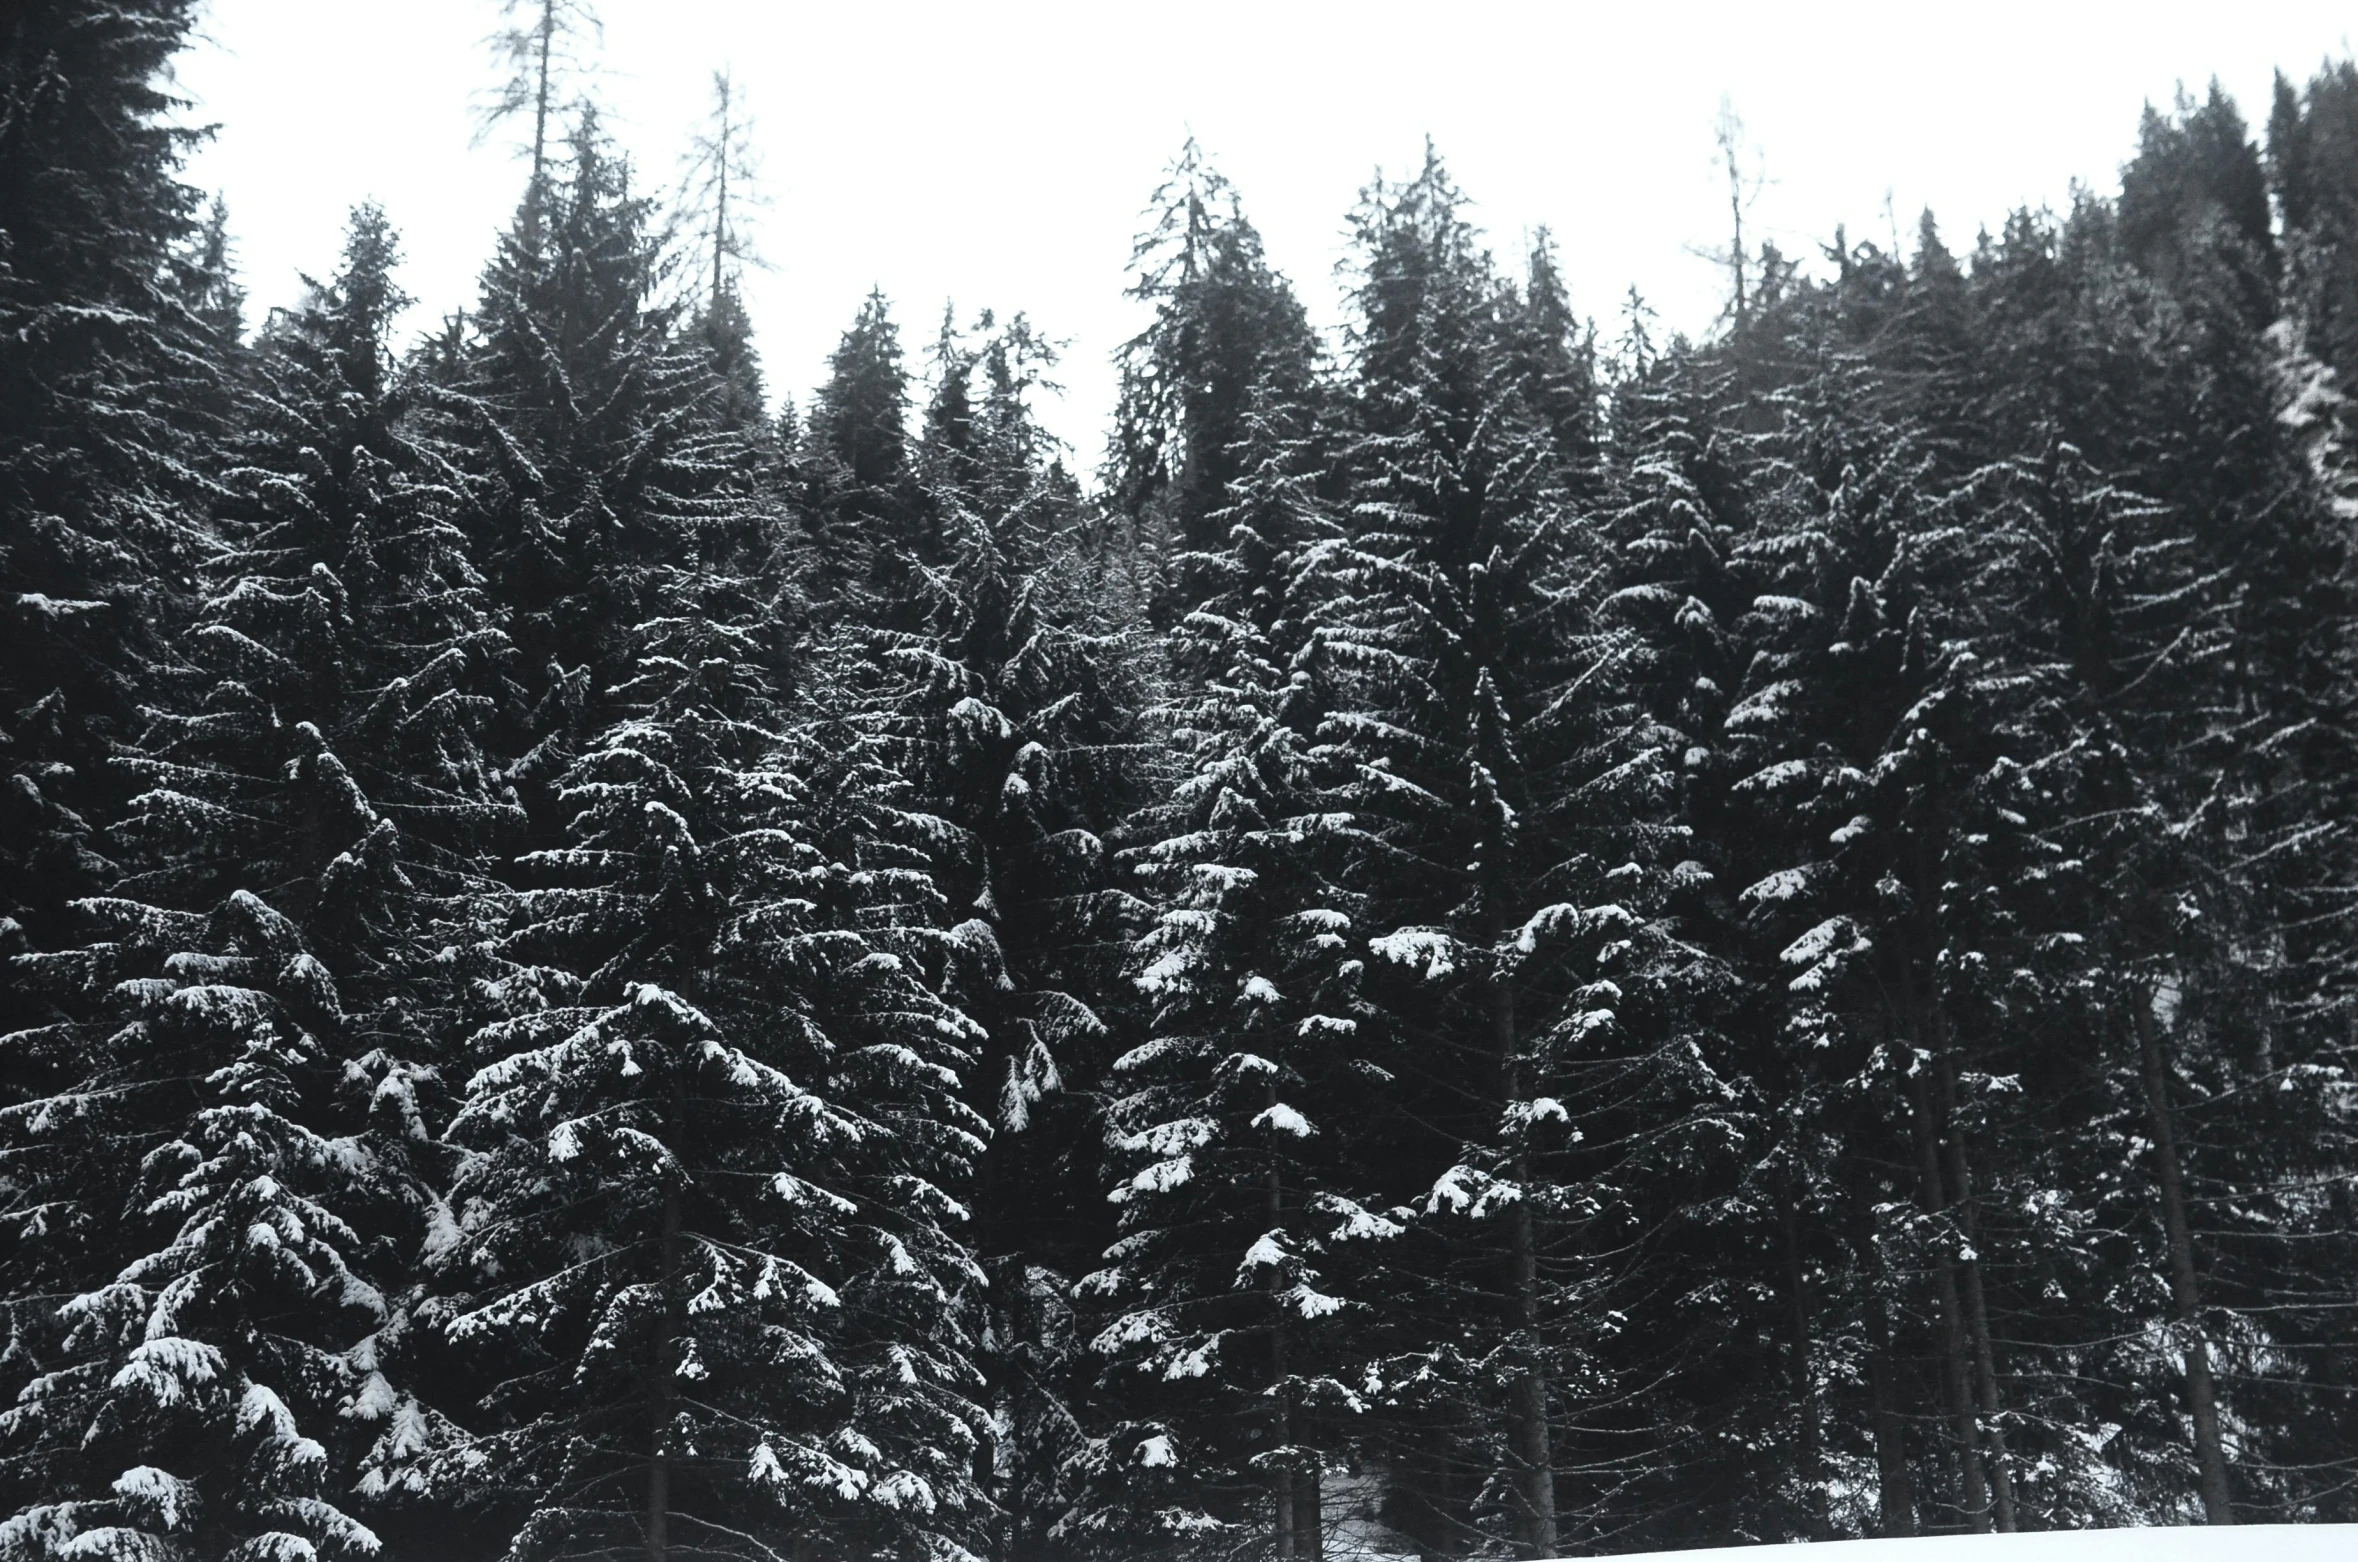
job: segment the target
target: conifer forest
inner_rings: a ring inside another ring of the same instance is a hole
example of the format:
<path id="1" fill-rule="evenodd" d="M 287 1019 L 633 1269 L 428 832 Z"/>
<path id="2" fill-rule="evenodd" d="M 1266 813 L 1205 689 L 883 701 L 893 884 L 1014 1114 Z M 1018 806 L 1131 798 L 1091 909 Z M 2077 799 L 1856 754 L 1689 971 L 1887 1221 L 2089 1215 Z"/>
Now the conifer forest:
<path id="1" fill-rule="evenodd" d="M 363 204 L 297 305 L 251 318 L 230 260 L 235 215 L 188 183 L 170 73 L 198 0 L 17 0 L 0 14 L 0 1562 L 449 1562 L 608 1557 L 930 1562 L 1562 1557 L 1764 1540 L 2358 1517 L 2358 66 L 2332 61 L 2242 108 L 2216 88 L 2147 110 L 2119 175 L 1982 234 L 1727 248 L 1728 311 L 1701 338 L 1660 332 L 1637 300 L 1576 313 L 1552 240 L 1496 254 L 1439 153 L 1358 198 L 1340 332 L 1321 329 L 1204 150 L 1143 171 L 1130 340 L 1103 455 L 1044 431 L 1054 322 L 857 297 L 819 387 L 765 385 L 744 305 L 727 101 L 682 219 L 547 67 L 591 21 L 586 0 L 498 5 L 519 196 L 463 315 L 405 327 L 400 232 Z"/>

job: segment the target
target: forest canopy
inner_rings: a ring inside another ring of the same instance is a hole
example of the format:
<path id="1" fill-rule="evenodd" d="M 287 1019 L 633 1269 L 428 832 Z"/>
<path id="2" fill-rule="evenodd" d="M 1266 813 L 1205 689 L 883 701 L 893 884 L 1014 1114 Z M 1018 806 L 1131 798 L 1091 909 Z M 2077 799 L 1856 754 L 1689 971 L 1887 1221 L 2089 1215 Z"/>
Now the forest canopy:
<path id="1" fill-rule="evenodd" d="M 1150 190 L 1127 283 L 1141 310 L 1101 460 L 1046 432 L 1054 323 L 978 310 L 911 324 L 871 292 L 807 398 L 775 398 L 737 285 L 750 256 L 746 103 L 722 76 L 679 210 L 608 137 L 580 66 L 598 43 L 588 0 L 501 0 L 491 128 L 520 142 L 518 199 L 468 310 L 409 340 L 395 217 L 364 203 L 294 305 L 251 320 L 232 262 L 234 214 L 190 185 L 170 74 L 196 0 L 23 0 L 0 27 L 0 1562 L 667 1557 L 903 1561 L 1582 1556 L 1687 1545 L 2188 1522 L 2358 1521 L 2358 840 L 2358 406 L 2358 65 L 2280 78 L 2257 122 L 2218 88 L 2146 109 L 2117 184 L 1974 236 L 1727 247 L 1728 310 L 1704 336 L 1663 335 L 1637 298 L 1599 322 L 1568 294 L 1554 237 L 1499 257 L 1438 150 L 1349 211 L 1343 331 L 1321 332 L 1208 151 L 1189 141 Z"/>

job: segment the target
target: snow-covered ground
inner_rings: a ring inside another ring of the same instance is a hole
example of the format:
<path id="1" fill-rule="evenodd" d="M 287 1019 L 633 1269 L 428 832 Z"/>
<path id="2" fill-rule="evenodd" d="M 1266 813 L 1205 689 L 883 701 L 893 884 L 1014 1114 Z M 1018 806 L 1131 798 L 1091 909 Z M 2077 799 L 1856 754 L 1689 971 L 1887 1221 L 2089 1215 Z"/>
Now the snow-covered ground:
<path id="1" fill-rule="evenodd" d="M 2010 1535 L 1950 1535 L 1901 1540 L 1848 1540 L 1816 1545 L 1797 1543 L 1622 1554 L 1612 1562 L 2358 1562 L 2358 1525 L 2272 1525 L 2219 1528 L 2200 1526 L 2057 1531 Z M 1328 1529 L 1324 1553 L 1329 1562 L 1414 1562 L 1413 1546 L 1376 1519 L 1383 1486 L 1373 1476 L 1328 1476 L 1322 1494 Z"/>
<path id="2" fill-rule="evenodd" d="M 2228 1528 L 2195 1527 L 2070 1531 L 2012 1535 L 1948 1536 L 1903 1540 L 1856 1540 L 1813 1546 L 1799 1544 L 1655 1553 L 1619 1559 L 1623 1562 L 1669 1562 L 1673 1558 L 1701 1562 L 1939 1562 L 2358 1562 L 2358 1525 L 2269 1525 Z"/>

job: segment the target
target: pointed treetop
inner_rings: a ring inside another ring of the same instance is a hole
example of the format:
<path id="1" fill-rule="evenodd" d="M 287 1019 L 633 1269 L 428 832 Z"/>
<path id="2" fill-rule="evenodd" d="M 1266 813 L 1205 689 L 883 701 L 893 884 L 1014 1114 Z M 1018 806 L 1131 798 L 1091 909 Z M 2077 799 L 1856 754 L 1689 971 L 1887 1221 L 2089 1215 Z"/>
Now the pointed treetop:
<path id="1" fill-rule="evenodd" d="M 195 258 L 196 286 L 195 307 L 200 317 L 223 345 L 235 344 L 243 334 L 245 291 L 238 283 L 225 197 L 216 192 L 198 234 Z"/>
<path id="2" fill-rule="evenodd" d="M 1147 225 L 1134 241 L 1128 295 L 1152 308 L 1150 322 L 1116 352 L 1122 389 L 1105 465 L 1105 483 L 1123 509 L 1136 517 L 1167 493 L 1177 502 L 1175 519 L 1182 546 L 1202 546 L 1200 531 L 1236 470 L 1227 452 L 1242 433 L 1243 407 L 1255 384 L 1267 379 L 1295 392 L 1309 381 L 1316 340 L 1287 281 L 1267 264 L 1259 234 L 1245 217 L 1237 194 L 1191 135 L 1150 200 Z"/>
<path id="3" fill-rule="evenodd" d="M 1148 199 L 1149 225 L 1134 237 L 1130 269 L 1134 279 L 1128 291 L 1132 297 L 1153 299 L 1194 280 L 1207 263 L 1207 252 L 1215 234 L 1228 225 L 1244 226 L 1238 195 L 1191 133 L 1167 169 L 1163 180 Z"/>
<path id="4" fill-rule="evenodd" d="M 1922 274 L 1954 274 L 1957 269 L 1956 262 L 1941 237 L 1934 214 L 1928 205 L 1920 214 L 1918 226 L 1916 264 Z"/>
<path id="5" fill-rule="evenodd" d="M 830 377 L 817 396 L 811 430 L 848 469 L 856 482 L 873 487 L 893 482 L 904 470 L 908 382 L 898 328 L 880 289 L 873 288 L 829 359 Z"/>

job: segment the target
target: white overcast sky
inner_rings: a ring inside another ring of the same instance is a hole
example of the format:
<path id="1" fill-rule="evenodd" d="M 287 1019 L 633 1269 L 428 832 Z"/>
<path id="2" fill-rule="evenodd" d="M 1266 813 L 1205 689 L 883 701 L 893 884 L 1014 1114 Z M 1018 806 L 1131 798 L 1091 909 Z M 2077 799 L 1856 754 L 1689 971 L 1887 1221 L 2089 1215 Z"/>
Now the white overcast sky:
<path id="1" fill-rule="evenodd" d="M 1122 290 L 1130 240 L 1160 172 L 1191 128 L 1239 190 L 1271 253 L 1321 320 L 1334 321 L 1345 215 L 1373 171 L 1412 173 L 1431 134 L 1503 260 L 1517 262 L 1531 227 L 1555 230 L 1578 307 L 1613 333 L 1620 300 L 1634 282 L 1670 328 L 1707 329 L 1724 283 L 1692 250 L 1723 241 L 1726 188 L 1713 166 L 1712 124 L 1723 92 L 1741 115 L 1767 175 L 1753 221 L 1790 253 L 1812 253 L 1838 222 L 1877 240 L 1929 204 L 1956 248 L 2019 204 L 2064 206 L 2075 177 L 2109 192 L 2132 145 L 2140 106 L 2218 77 L 2259 127 L 2275 67 L 2301 81 L 2358 28 L 2348 7 L 2329 3 L 1824 5 L 1620 5 L 1183 0 L 1170 4 L 920 3 L 910 0 L 603 0 L 602 96 L 613 128 L 649 180 L 670 183 L 716 67 L 728 66 L 751 100 L 768 199 L 754 236 L 769 265 L 745 283 L 772 392 L 804 400 L 870 284 L 891 298 L 915 367 L 944 306 L 1021 311 L 1070 344 L 1047 420 L 1093 469 L 1112 397 L 1111 351 L 1139 322 Z M 520 190 L 522 166 L 504 140 L 471 150 L 471 104 L 495 77 L 482 40 L 496 23 L 495 0 L 212 0 L 179 82 L 218 132 L 188 177 L 226 195 L 253 318 L 296 297 L 298 272 L 327 273 L 350 205 L 375 198 L 403 232 L 416 330 L 474 299 L 477 273 Z"/>

